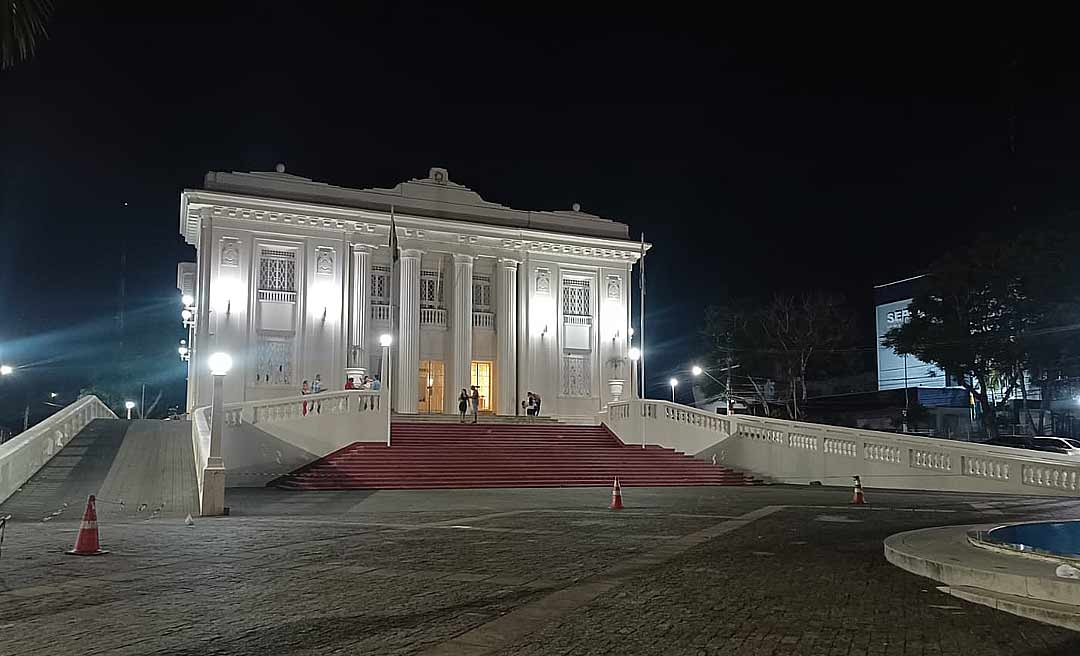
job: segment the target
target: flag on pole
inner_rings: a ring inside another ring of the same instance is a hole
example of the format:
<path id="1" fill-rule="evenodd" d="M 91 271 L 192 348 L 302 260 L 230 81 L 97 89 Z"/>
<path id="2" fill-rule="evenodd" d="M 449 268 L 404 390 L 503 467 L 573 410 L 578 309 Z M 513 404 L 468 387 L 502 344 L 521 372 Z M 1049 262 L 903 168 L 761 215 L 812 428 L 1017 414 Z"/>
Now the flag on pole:
<path id="1" fill-rule="evenodd" d="M 399 258 L 398 247 L 398 242 L 396 233 L 395 212 L 394 206 L 390 205 L 390 223 L 389 240 L 388 245 L 391 251 L 392 264 L 396 264 Z"/>

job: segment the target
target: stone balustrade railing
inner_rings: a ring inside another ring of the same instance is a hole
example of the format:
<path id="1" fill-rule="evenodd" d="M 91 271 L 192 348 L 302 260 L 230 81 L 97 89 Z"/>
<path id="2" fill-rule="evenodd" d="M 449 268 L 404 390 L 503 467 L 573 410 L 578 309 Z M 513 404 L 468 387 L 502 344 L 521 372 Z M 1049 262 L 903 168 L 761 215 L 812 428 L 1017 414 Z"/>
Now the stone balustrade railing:
<path id="1" fill-rule="evenodd" d="M 1020 494 L 1080 496 L 1080 460 L 1070 456 L 933 438 L 830 426 L 763 417 L 717 415 L 664 401 L 634 400 L 610 404 L 601 418 L 624 442 L 661 445 L 732 466 L 779 482 L 848 485 L 856 474 L 869 487 Z"/>
<path id="2" fill-rule="evenodd" d="M 389 322 L 391 310 L 389 305 L 385 304 L 372 303 L 370 307 L 371 317 L 372 321 Z"/>
<path id="3" fill-rule="evenodd" d="M 0 502 L 4 501 L 36 473 L 80 431 L 93 420 L 101 418 L 116 419 L 116 415 L 95 396 L 90 395 L 79 399 L 41 422 L 0 445 Z"/>
<path id="4" fill-rule="evenodd" d="M 242 423 L 263 424 L 320 415 L 336 415 L 350 413 L 378 413 L 381 409 L 381 397 L 379 391 L 365 390 L 343 390 L 338 391 L 239 403 L 226 404 L 224 408 L 225 418 L 225 426 L 235 426 Z"/>
<path id="5" fill-rule="evenodd" d="M 694 408 L 660 400 L 632 400 L 611 403 L 602 421 L 626 443 L 641 444 L 660 444 L 693 455 L 698 453 L 728 436 L 728 418 Z"/>
<path id="6" fill-rule="evenodd" d="M 420 325 L 426 326 L 447 327 L 446 310 L 438 308 L 420 308 Z"/>

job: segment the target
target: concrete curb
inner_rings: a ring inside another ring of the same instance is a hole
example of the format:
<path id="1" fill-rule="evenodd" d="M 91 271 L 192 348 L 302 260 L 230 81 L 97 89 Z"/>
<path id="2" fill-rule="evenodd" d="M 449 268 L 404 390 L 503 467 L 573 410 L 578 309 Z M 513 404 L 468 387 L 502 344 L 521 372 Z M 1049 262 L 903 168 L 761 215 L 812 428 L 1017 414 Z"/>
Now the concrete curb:
<path id="1" fill-rule="evenodd" d="M 984 530 L 992 525 L 968 525 L 923 529 L 896 534 L 884 540 L 884 555 L 890 563 L 907 571 L 945 584 L 947 592 L 956 596 L 1025 617 L 1080 630 L 1080 581 L 1056 577 L 1054 562 L 1031 559 L 978 548 L 968 543 L 968 530 Z"/>

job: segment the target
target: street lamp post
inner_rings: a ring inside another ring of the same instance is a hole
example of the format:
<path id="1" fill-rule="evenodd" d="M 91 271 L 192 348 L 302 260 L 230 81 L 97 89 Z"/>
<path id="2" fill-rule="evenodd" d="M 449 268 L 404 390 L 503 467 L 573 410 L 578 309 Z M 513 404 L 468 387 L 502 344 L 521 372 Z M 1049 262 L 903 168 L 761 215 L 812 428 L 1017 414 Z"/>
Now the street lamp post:
<path id="1" fill-rule="evenodd" d="M 675 404 L 675 389 L 679 381 L 673 377 L 669 379 L 669 384 L 671 388 L 672 399 L 672 403 Z"/>
<path id="2" fill-rule="evenodd" d="M 382 370 L 381 403 L 385 405 L 386 413 L 386 438 L 388 448 L 391 444 L 391 409 L 390 378 L 392 370 L 390 361 L 391 355 L 390 347 L 393 341 L 393 336 L 388 333 L 380 335 L 379 342 L 383 349 Z"/>
<path id="3" fill-rule="evenodd" d="M 126 408 L 126 417 L 129 421 L 131 418 L 132 411 L 136 405 L 134 401 L 127 400 L 129 401 L 125 401 L 124 407 Z"/>
<path id="4" fill-rule="evenodd" d="M 737 364 L 726 367 L 720 371 L 722 372 L 727 371 L 727 383 L 725 384 L 703 368 L 697 365 L 692 366 L 691 371 L 692 375 L 696 377 L 704 374 L 718 384 L 724 387 L 725 393 L 725 401 L 727 409 L 727 414 L 732 414 L 733 408 L 731 390 L 731 371 L 740 367 L 741 365 Z"/>
<path id="5" fill-rule="evenodd" d="M 223 388 L 224 378 L 232 367 L 232 357 L 223 352 L 215 352 L 208 360 L 208 366 L 213 378 L 213 393 L 212 400 L 209 453 L 203 475 L 203 490 L 202 515 L 219 515 L 224 513 L 224 493 L 225 471 L 222 455 L 222 436 L 225 419 L 224 414 L 224 392 Z"/>

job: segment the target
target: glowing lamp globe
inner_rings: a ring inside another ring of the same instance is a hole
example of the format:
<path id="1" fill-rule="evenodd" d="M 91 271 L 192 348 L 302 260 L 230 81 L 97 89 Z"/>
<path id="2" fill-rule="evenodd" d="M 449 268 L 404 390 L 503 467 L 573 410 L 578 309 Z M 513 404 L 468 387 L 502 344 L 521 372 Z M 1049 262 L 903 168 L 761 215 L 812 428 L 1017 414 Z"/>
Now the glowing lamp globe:
<path id="1" fill-rule="evenodd" d="M 699 376 L 703 373 L 703 369 L 700 366 L 694 365 L 691 370 L 693 375 L 695 376 Z"/>
<path id="2" fill-rule="evenodd" d="M 380 345 L 384 347 L 389 347 L 392 343 L 392 339 L 393 341 L 392 335 L 387 333 L 380 335 L 379 341 Z"/>
<path id="3" fill-rule="evenodd" d="M 628 356 L 631 361 L 636 361 L 640 360 L 641 356 L 641 350 L 637 347 L 631 347 L 628 352 Z"/>
<path id="4" fill-rule="evenodd" d="M 127 410 L 129 410 L 133 409 L 136 405 L 134 401 L 126 401 L 124 405 Z"/>
<path id="5" fill-rule="evenodd" d="M 226 375 L 231 368 L 232 364 L 232 359 L 229 354 L 222 352 L 216 352 L 209 357 L 208 364 L 211 374 L 217 376 L 221 376 Z"/>
<path id="6" fill-rule="evenodd" d="M 183 305 L 189 307 L 193 305 L 195 301 L 194 297 L 189 294 L 184 294 L 182 297 L 182 301 Z"/>

